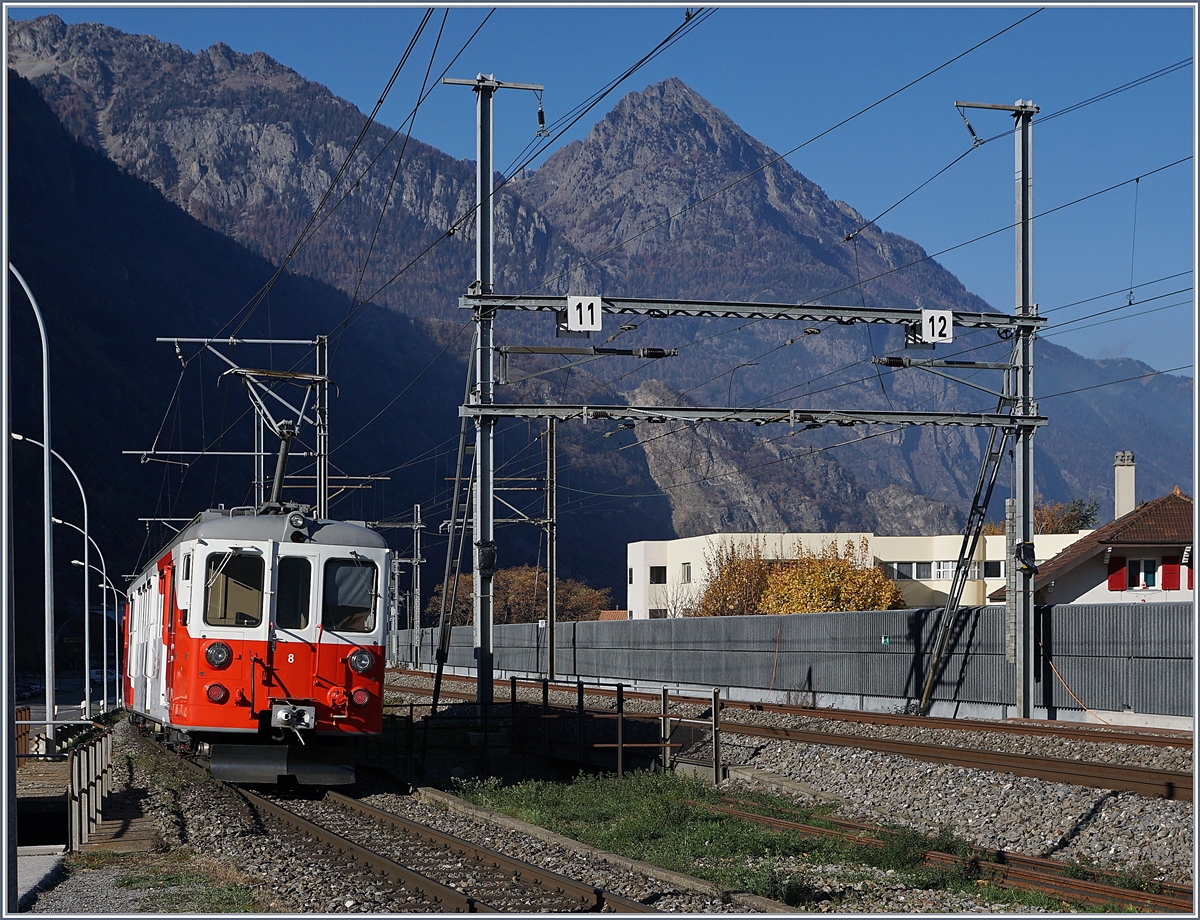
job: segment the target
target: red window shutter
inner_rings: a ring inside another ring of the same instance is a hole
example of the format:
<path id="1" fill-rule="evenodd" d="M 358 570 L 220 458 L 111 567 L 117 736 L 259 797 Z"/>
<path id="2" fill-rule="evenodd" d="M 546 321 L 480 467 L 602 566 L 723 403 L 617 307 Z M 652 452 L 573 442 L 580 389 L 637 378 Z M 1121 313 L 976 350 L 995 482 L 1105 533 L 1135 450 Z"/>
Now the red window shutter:
<path id="1" fill-rule="evenodd" d="M 1161 574 L 1161 586 L 1162 590 L 1179 590 L 1180 586 L 1180 557 L 1171 556 L 1163 558 Z"/>
<path id="2" fill-rule="evenodd" d="M 1108 587 L 1110 591 L 1122 591 L 1126 589 L 1126 557 L 1111 556 L 1108 565 Z"/>
<path id="3" fill-rule="evenodd" d="M 1188 590 L 1193 590 L 1193 566 L 1188 564 L 1187 569 L 1188 574 L 1187 581 L 1187 586 Z"/>

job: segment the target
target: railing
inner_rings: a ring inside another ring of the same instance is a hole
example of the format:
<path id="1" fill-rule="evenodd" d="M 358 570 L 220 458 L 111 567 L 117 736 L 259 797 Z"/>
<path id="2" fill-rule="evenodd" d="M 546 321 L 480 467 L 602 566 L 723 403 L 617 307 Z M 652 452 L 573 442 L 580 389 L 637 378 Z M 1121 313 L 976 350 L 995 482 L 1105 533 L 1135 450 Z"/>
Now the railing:
<path id="1" fill-rule="evenodd" d="M 603 749 L 615 752 L 617 776 L 623 775 L 628 750 L 660 749 L 663 768 L 672 769 L 672 750 L 686 746 L 670 740 L 675 728 L 685 725 L 701 727 L 711 733 L 713 747 L 711 764 L 713 782 L 718 784 L 725 778 L 721 752 L 721 691 L 713 687 L 711 714 L 708 718 L 687 718 L 670 714 L 671 690 L 661 687 L 661 712 L 626 712 L 624 704 L 624 685 L 575 681 L 576 701 L 572 708 L 549 703 L 551 685 L 549 680 L 520 680 L 513 674 L 509 679 L 508 718 L 501 715 L 505 701 L 496 697 L 490 719 L 475 710 L 475 704 L 458 694 L 451 694 L 471 707 L 470 713 L 441 710 L 431 719 L 446 729 L 457 723 L 475 731 L 476 738 L 482 737 L 485 752 L 488 748 L 488 736 L 507 737 L 509 743 L 528 752 L 531 740 L 536 748 L 539 733 L 541 754 L 548 757 L 554 749 L 575 748 L 575 757 L 581 764 L 587 760 L 587 752 Z M 359 741 L 357 753 L 359 761 L 392 768 L 396 772 L 403 761 L 407 778 L 414 780 L 413 768 L 418 746 L 423 756 L 432 748 L 453 752 L 462 742 L 430 745 L 428 731 L 422 731 L 420 740 L 414 737 L 414 703 L 407 703 L 407 714 L 387 714 L 382 732 L 377 737 Z M 659 740 L 647 742 L 626 741 L 626 720 L 656 720 L 659 724 Z M 616 742 L 588 739 L 590 723 L 600 720 L 616 720 Z M 585 695 L 590 691 L 615 697 L 615 709 L 585 706 Z M 537 704 L 518 703 L 518 685 L 541 690 L 540 713 L 535 714 Z M 574 719 L 574 742 L 559 735 L 552 740 L 550 727 Z M 676 702 L 695 705 L 696 700 L 676 698 Z M 528 732 L 532 721 L 541 729 Z M 555 690 L 568 689 L 559 683 Z"/>
<path id="2" fill-rule="evenodd" d="M 712 710 L 710 719 L 693 719 L 671 716 L 669 709 L 669 689 L 664 685 L 661 690 L 661 713 L 626 712 L 624 705 L 624 684 L 615 684 L 615 712 L 607 709 L 589 709 L 585 707 L 586 685 L 577 679 L 575 712 L 577 757 L 582 762 L 585 758 L 585 751 L 599 749 L 616 749 L 616 771 L 619 777 L 624 776 L 625 752 L 631 749 L 661 749 L 664 769 L 670 769 L 672 749 L 682 746 L 670 741 L 673 728 L 680 725 L 694 725 L 711 730 L 713 745 L 712 772 L 714 784 L 724 779 L 721 755 L 720 726 L 721 701 L 719 688 L 712 689 Z M 660 737 L 658 742 L 626 742 L 625 737 L 625 723 L 627 719 L 658 720 L 660 728 Z M 588 717 L 616 720 L 616 742 L 586 742 L 586 724 Z M 549 752 L 548 723 L 560 718 L 549 704 L 549 680 L 541 679 L 541 739 L 544 752 Z M 509 700 L 515 727 L 518 709 L 516 705 L 518 680 L 516 676 L 510 676 Z"/>
<path id="3" fill-rule="evenodd" d="M 16 707 L 14 712 L 15 724 L 14 750 L 18 760 L 18 767 L 23 766 L 30 752 L 30 728 L 29 723 L 31 715 L 31 708 L 27 705 Z"/>
<path id="4" fill-rule="evenodd" d="M 72 748 L 68 756 L 69 772 L 68 801 L 69 829 L 69 847 L 71 851 L 78 851 L 96 831 L 102 819 L 103 809 L 111 790 L 112 732 L 111 727 L 98 735 Z"/>

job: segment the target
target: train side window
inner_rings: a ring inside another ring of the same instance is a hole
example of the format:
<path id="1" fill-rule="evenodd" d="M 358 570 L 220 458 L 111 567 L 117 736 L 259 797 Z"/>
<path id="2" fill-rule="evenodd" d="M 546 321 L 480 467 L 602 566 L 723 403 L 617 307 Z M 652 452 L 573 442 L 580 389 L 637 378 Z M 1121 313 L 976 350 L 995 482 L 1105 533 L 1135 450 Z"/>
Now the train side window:
<path id="1" fill-rule="evenodd" d="M 214 626 L 256 627 L 262 622 L 263 576 L 264 566 L 262 558 L 238 553 L 214 553 L 208 557 L 206 569 L 206 589 L 204 623 Z"/>
<path id="2" fill-rule="evenodd" d="M 302 629 L 308 626 L 309 620 L 311 565 L 307 558 L 287 556 L 279 558 L 278 569 L 278 581 L 276 597 L 276 626 L 285 629 Z"/>
<path id="3" fill-rule="evenodd" d="M 323 605 L 323 628 L 341 632 L 372 632 L 375 625 L 375 607 L 377 570 L 374 563 L 360 557 L 353 559 L 331 559 L 326 562 L 324 570 Z"/>
<path id="4" fill-rule="evenodd" d="M 176 587 L 176 604 L 180 609 L 180 624 L 186 627 L 188 623 L 188 613 L 191 603 L 191 573 L 192 555 L 190 552 L 183 555 L 180 562 L 178 572 L 178 583 Z"/>

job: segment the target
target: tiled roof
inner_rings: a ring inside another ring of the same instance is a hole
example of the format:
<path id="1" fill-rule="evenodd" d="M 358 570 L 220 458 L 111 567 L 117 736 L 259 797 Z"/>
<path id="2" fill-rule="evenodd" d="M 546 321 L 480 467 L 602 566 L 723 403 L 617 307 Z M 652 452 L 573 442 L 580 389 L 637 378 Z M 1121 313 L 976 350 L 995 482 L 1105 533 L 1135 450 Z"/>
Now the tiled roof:
<path id="1" fill-rule="evenodd" d="M 625 610 L 605 610 L 600 612 L 599 620 L 624 620 L 628 619 L 628 612 Z"/>
<path id="2" fill-rule="evenodd" d="M 1054 580 L 1058 575 L 1075 567 L 1111 546 L 1124 547 L 1155 545 L 1190 544 L 1193 538 L 1193 499 L 1176 488 L 1172 493 L 1139 505 L 1133 510 L 1077 541 L 1040 566 L 1034 581 L 1035 590 Z M 1005 588 L 1000 588 L 988 595 L 990 600 L 1002 600 L 1005 596 Z"/>

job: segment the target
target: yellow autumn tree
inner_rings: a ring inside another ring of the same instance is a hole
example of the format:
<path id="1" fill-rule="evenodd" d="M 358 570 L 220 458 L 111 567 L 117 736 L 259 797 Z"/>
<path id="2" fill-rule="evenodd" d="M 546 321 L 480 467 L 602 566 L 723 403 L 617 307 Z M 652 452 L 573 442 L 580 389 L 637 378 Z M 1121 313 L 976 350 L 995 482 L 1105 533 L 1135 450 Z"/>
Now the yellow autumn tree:
<path id="1" fill-rule="evenodd" d="M 795 560 L 783 561 L 769 567 L 759 610 L 762 614 L 774 614 L 901 609 L 905 604 L 899 588 L 873 563 L 865 537 L 856 548 L 852 541 L 847 541 L 843 552 L 834 541 L 817 551 L 803 549 Z"/>
<path id="2" fill-rule="evenodd" d="M 763 558 L 761 545 L 756 541 L 746 547 L 740 547 L 732 542 L 723 540 L 707 550 L 704 557 L 707 577 L 706 589 L 698 602 L 688 615 L 703 616 L 752 615 L 758 614 L 771 563 Z"/>

